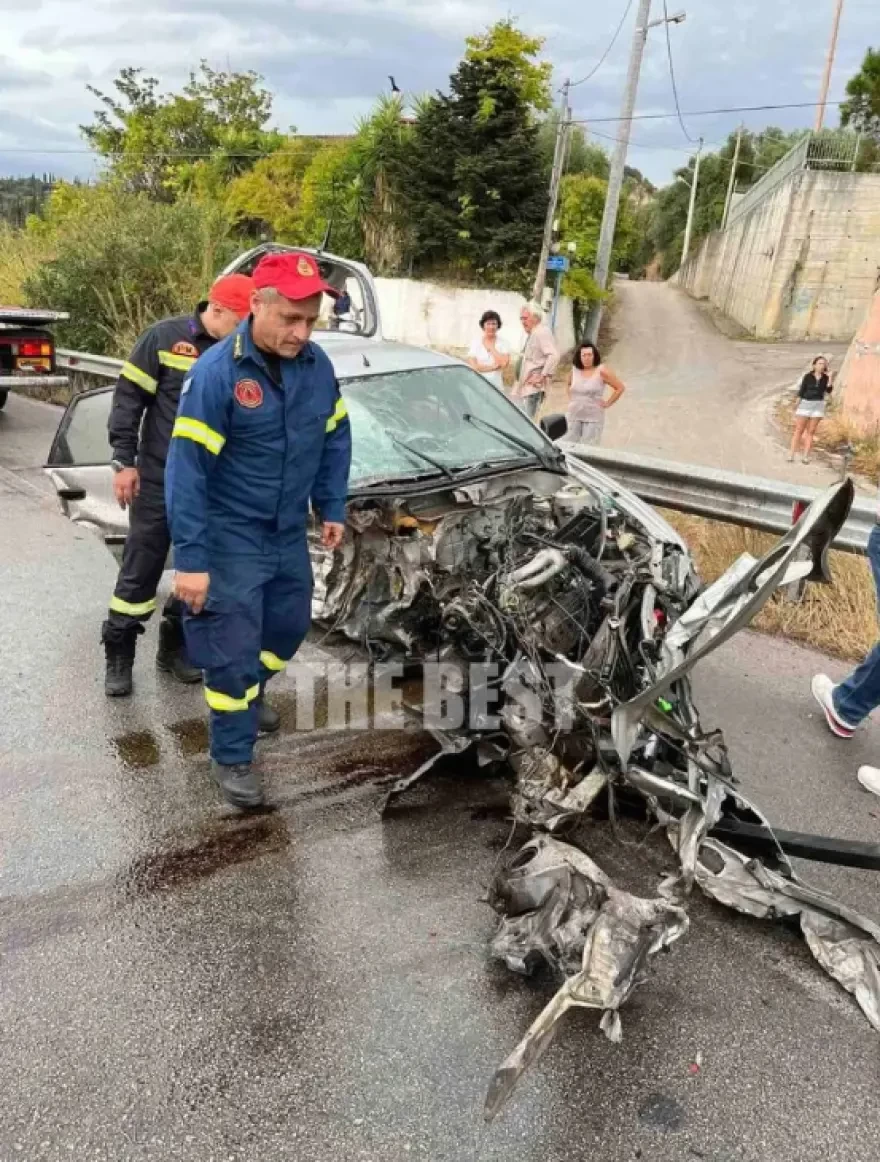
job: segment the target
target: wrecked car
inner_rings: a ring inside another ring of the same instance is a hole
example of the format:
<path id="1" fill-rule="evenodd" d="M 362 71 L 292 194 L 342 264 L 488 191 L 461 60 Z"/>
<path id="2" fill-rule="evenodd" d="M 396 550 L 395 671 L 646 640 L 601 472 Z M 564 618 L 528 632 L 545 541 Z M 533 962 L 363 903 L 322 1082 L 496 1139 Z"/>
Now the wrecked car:
<path id="1" fill-rule="evenodd" d="M 549 970 L 559 989 L 495 1075 L 486 1100 L 486 1116 L 495 1116 L 526 1069 L 549 1047 L 559 1020 L 572 1007 L 596 1008 L 602 1030 L 616 1042 L 622 1036 L 621 1006 L 649 973 L 651 958 L 688 932 L 687 898 L 694 885 L 719 902 L 756 917 L 796 919 L 818 963 L 854 995 L 871 1024 L 880 1032 L 880 928 L 799 879 L 788 858 L 787 841 L 739 791 L 720 732 L 703 728 L 689 680 L 694 665 L 751 620 L 776 588 L 804 580 L 827 582 L 826 555 L 852 504 L 851 483 L 831 487 L 763 559 L 744 556 L 711 586 L 701 586 L 685 542 L 665 520 L 626 489 L 565 449 L 562 417 L 548 417 L 537 427 L 487 380 L 450 356 L 382 340 L 378 317 L 369 332 L 316 334 L 333 361 L 350 416 L 354 445 L 346 538 L 333 554 L 313 542 L 314 619 L 322 638 L 349 642 L 377 664 L 389 661 L 447 666 L 457 696 L 482 708 L 450 726 L 430 724 L 440 756 L 472 751 L 480 763 L 510 771 L 513 813 L 524 843 L 497 875 L 490 894 L 498 918 L 490 952 L 519 974 Z M 78 395 L 63 418 L 46 468 L 68 517 L 97 531 L 112 550 L 125 540 L 125 515 L 114 502 L 105 428 L 112 388 Z M 680 868 L 647 899 L 622 891 L 580 845 L 577 824 L 593 811 L 639 813 L 664 831 Z M 434 757 L 391 788 L 390 803 L 431 772 Z M 357 301 L 376 303 L 368 284 Z M 367 277 L 352 266 L 347 277 Z"/>

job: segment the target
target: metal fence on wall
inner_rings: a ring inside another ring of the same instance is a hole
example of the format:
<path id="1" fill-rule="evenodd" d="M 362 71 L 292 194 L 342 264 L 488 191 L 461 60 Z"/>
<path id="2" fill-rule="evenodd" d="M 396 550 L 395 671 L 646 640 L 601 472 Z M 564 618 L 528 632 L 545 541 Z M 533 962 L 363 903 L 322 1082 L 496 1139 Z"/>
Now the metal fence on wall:
<path id="1" fill-rule="evenodd" d="M 753 210 L 793 173 L 806 170 L 818 170 L 827 169 L 845 171 L 855 169 L 860 139 L 858 134 L 837 131 L 829 133 L 806 132 L 802 139 L 732 205 L 727 224 L 728 228 Z"/>

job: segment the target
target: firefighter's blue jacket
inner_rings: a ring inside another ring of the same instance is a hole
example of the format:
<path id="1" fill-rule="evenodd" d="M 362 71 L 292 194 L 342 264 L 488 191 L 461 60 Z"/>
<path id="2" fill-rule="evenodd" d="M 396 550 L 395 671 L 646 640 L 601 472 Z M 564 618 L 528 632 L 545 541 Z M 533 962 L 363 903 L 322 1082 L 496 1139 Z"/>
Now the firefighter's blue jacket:
<path id="1" fill-rule="evenodd" d="M 331 361 L 319 346 L 308 342 L 295 359 L 281 359 L 282 385 L 277 384 L 251 337 L 249 320 L 200 358 L 183 384 L 166 470 L 166 497 L 176 569 L 183 572 L 210 572 L 212 559 L 236 555 L 252 557 L 274 552 L 304 534 L 311 502 L 323 521 L 344 522 L 351 453 L 350 425 Z"/>

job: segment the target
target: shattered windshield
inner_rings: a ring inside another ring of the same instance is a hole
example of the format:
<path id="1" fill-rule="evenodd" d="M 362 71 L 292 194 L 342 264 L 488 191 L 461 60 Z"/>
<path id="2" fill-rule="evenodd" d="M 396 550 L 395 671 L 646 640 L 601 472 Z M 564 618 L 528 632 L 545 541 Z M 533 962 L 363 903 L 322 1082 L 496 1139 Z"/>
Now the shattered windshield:
<path id="1" fill-rule="evenodd" d="M 443 468 L 454 473 L 487 463 L 532 459 L 532 455 L 545 458 L 550 449 L 547 440 L 523 414 L 479 374 L 464 366 L 451 365 L 345 380 L 343 390 L 350 417 L 353 442 L 351 485 L 356 486 L 396 477 L 441 474 Z"/>

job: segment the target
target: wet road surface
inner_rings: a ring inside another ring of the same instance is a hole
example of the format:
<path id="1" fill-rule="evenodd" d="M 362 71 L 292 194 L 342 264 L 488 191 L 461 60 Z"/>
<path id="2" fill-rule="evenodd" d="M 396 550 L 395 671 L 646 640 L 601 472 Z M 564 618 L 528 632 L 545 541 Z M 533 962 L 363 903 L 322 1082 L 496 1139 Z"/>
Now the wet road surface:
<path id="1" fill-rule="evenodd" d="M 741 1162 L 875 1160 L 879 1128 L 880 1041 L 851 1000 L 813 962 L 800 939 L 781 928 L 737 916 L 694 896 L 691 933 L 666 955 L 623 1013 L 624 1041 L 614 1047 L 599 1033 L 596 1013 L 574 1013 L 493 1126 L 484 1126 L 480 1113 L 489 1077 L 548 998 L 548 986 L 517 979 L 485 956 L 493 918 L 482 898 L 509 831 L 503 781 L 451 775 L 431 778 L 382 819 L 383 781 L 418 764 L 426 744 L 419 734 L 296 732 L 292 689 L 282 681 L 275 696 L 285 721 L 282 735 L 260 746 L 274 813 L 243 820 L 227 816 L 208 780 L 203 698 L 154 671 L 155 628 L 141 641 L 135 699 L 108 704 L 101 691 L 98 631 L 115 573 L 109 553 L 0 470 L 3 712 L 0 716 L 0 1039 L 0 1159 L 181 1160 L 319 1159 L 560 1162 L 574 1159 Z M 743 783 L 777 823 L 874 840 L 880 831 L 880 801 L 861 792 L 854 777 L 857 764 L 877 758 L 880 736 L 873 726 L 849 745 L 832 740 L 814 714 L 807 681 L 819 664 L 838 676 L 843 668 L 796 647 L 745 634 L 703 664 L 696 683 L 705 726 L 723 726 Z M 589 832 L 589 852 L 623 885 L 650 892 L 673 863 L 663 843 L 633 824 L 617 845 L 599 823 Z M 877 876 L 815 866 L 809 876 L 877 917 Z"/>

